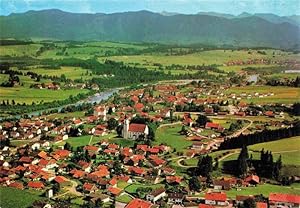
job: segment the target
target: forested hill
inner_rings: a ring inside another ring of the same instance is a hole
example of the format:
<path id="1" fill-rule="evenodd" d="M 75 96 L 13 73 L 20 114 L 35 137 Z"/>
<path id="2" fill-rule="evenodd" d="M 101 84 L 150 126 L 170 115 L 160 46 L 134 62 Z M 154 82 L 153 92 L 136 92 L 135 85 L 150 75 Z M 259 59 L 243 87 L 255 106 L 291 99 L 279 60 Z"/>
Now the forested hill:
<path id="1" fill-rule="evenodd" d="M 228 18 L 202 14 L 190 15 L 179 14 L 166 16 L 161 14 L 144 11 L 107 14 L 80 14 L 64 12 L 59 10 L 44 10 L 42 11 L 29 11 L 25 13 L 8 15 L 10 16 L 0 16 L 0 32 L 1 38 L 37 38 L 67 40 L 94 40 L 111 41 L 134 42 L 150 42 L 173 43 L 185 44 L 198 43 L 216 45 L 253 46 L 252 47 L 262 46 L 282 48 L 299 48 L 300 34 L 300 30 L 299 26 L 285 22 L 283 23 L 274 23 L 260 17 L 254 16 L 248 16 L 241 18 Z"/>

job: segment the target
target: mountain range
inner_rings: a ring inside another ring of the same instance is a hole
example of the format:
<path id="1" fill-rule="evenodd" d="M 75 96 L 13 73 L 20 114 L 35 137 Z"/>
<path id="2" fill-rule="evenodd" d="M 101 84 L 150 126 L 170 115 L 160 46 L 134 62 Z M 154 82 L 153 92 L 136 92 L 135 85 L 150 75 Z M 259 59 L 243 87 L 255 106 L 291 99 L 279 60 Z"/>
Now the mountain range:
<path id="1" fill-rule="evenodd" d="M 300 16 L 295 15 L 282 17 L 272 14 L 255 14 L 243 13 L 237 16 L 226 14 L 207 12 L 201 12 L 193 15 L 181 14 L 167 12 L 157 13 L 146 11 L 127 12 L 108 14 L 101 13 L 91 14 L 65 12 L 57 9 L 32 11 L 4 16 L 0 16 L 0 38 L 15 38 L 19 39 L 28 38 L 34 38 L 84 41 L 91 40 L 110 41 L 133 42 L 153 42 L 179 44 L 192 44 L 197 43 L 221 46 L 226 45 L 255 47 L 296 48 L 300 48 Z"/>

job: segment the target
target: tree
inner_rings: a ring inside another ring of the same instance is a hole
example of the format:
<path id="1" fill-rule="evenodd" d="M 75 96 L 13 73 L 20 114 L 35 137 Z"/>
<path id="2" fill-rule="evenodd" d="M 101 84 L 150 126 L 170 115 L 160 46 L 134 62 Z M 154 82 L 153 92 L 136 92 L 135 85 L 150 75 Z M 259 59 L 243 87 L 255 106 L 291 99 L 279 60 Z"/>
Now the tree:
<path id="1" fill-rule="evenodd" d="M 66 142 L 64 146 L 64 149 L 69 150 L 71 151 L 72 149 L 72 145 L 71 147 L 70 143 Z"/>
<path id="2" fill-rule="evenodd" d="M 244 202 L 242 206 L 240 207 L 245 208 L 256 208 L 256 203 L 254 199 L 253 198 L 249 198 L 245 200 L 244 201 Z"/>
<path id="3" fill-rule="evenodd" d="M 292 107 L 292 112 L 295 116 L 299 116 L 300 114 L 300 103 L 294 103 Z"/>
<path id="4" fill-rule="evenodd" d="M 113 129 L 117 128 L 118 124 L 118 121 L 116 119 L 112 118 L 110 118 L 107 123 L 108 124 L 108 128 L 109 130 L 113 130 Z"/>
<path id="5" fill-rule="evenodd" d="M 116 129 L 118 136 L 121 137 L 122 136 L 122 132 L 124 127 L 123 125 L 118 125 Z"/>
<path id="6" fill-rule="evenodd" d="M 237 164 L 237 174 L 240 176 L 244 177 L 248 171 L 248 160 L 249 158 L 247 146 L 244 145 L 238 157 Z"/>
<path id="7" fill-rule="evenodd" d="M 207 155 L 203 157 L 200 157 L 197 165 L 196 175 L 200 175 L 204 177 L 207 177 L 212 171 L 213 170 L 212 157 L 208 155 Z"/>
<path id="8" fill-rule="evenodd" d="M 278 180 L 280 175 L 280 171 L 282 167 L 282 162 L 281 155 L 280 155 L 276 162 L 275 162 L 273 170 L 273 177 L 277 180 Z"/>
<path id="9" fill-rule="evenodd" d="M 110 115 L 111 115 L 113 111 L 112 112 L 112 107 L 109 107 L 108 112 L 106 112 Z"/>
<path id="10" fill-rule="evenodd" d="M 52 187 L 53 191 L 54 194 L 58 193 L 60 190 L 60 185 L 58 183 L 54 183 Z"/>
<path id="11" fill-rule="evenodd" d="M 189 186 L 190 190 L 197 191 L 199 191 L 201 189 L 201 185 L 199 180 L 198 177 L 194 176 L 190 178 L 189 181 Z"/>
<path id="12" fill-rule="evenodd" d="M 204 126 L 209 120 L 209 118 L 207 116 L 203 115 L 200 114 L 197 119 L 196 122 L 199 126 Z"/>

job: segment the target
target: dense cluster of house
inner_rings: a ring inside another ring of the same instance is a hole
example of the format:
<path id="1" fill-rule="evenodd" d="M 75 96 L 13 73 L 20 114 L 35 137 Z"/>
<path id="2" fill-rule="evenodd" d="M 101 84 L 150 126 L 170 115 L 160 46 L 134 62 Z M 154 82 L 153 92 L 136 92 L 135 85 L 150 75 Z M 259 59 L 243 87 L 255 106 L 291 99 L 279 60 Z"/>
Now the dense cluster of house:
<path id="1" fill-rule="evenodd" d="M 150 121 L 160 124 L 169 123 L 170 118 L 175 117 L 174 113 L 176 106 L 199 105 L 204 105 L 203 115 L 225 115 L 230 113 L 240 117 L 246 116 L 248 104 L 241 102 L 237 104 L 234 111 L 226 110 L 215 111 L 212 105 L 227 102 L 227 98 L 222 92 L 226 87 L 216 90 L 212 90 L 204 86 L 195 88 L 191 85 L 193 90 L 183 93 L 176 85 L 157 85 L 149 88 L 127 91 L 120 95 L 121 102 L 110 101 L 104 104 L 94 106 L 92 115 L 80 118 L 51 120 L 44 116 L 22 119 L 16 122 L 5 122 L 0 125 L 0 140 L 29 140 L 29 145 L 25 145 L 18 148 L 12 148 L 7 145 L 1 150 L 0 159 L 0 185 L 23 189 L 32 189 L 45 190 L 48 198 L 54 198 L 57 194 L 53 190 L 53 185 L 58 183 L 60 187 L 67 187 L 71 184 L 76 184 L 75 194 L 83 196 L 92 201 L 100 200 L 105 203 L 123 195 L 127 195 L 133 199 L 127 204 L 118 203 L 124 207 L 156 207 L 163 201 L 176 207 L 187 206 L 198 206 L 202 208 L 219 206 L 224 207 L 236 207 L 251 196 L 237 196 L 235 200 L 228 199 L 224 191 L 249 186 L 255 186 L 261 183 L 257 175 L 250 175 L 243 180 L 234 178 L 219 178 L 215 179 L 205 196 L 193 198 L 188 196 L 191 192 L 187 187 L 184 193 L 173 192 L 166 189 L 166 186 L 186 185 L 187 179 L 177 173 L 169 164 L 172 159 L 168 157 L 173 151 L 168 145 L 135 144 L 134 148 L 121 146 L 108 140 L 99 139 L 99 143 L 84 146 L 82 150 L 88 159 L 81 159 L 75 162 L 76 155 L 81 154 L 78 149 L 72 151 L 62 148 L 52 148 L 52 144 L 68 140 L 73 129 L 78 129 L 77 136 L 84 134 L 100 137 L 110 133 L 108 121 L 114 119 L 118 125 L 122 125 L 121 139 L 137 140 L 141 138 L 147 139 L 151 128 L 147 124 L 130 122 L 138 115 Z M 201 128 L 194 125 L 195 121 L 189 112 L 182 111 L 181 117 L 176 119 L 189 130 L 186 133 L 187 139 L 193 142 L 186 154 L 189 158 L 199 154 L 205 154 L 217 149 L 224 140 L 220 135 L 226 130 L 222 125 L 209 121 Z M 125 190 L 121 183 L 132 184 L 164 184 L 161 187 L 148 192 L 143 198 L 136 198 Z M 300 204 L 299 196 L 279 194 L 270 194 L 269 205 L 273 207 L 289 204 L 293 207 Z M 268 117 L 284 116 L 277 112 L 267 111 L 261 113 Z M 212 130 L 214 134 L 207 136 L 200 135 L 203 130 Z M 256 204 L 260 207 L 268 207 L 267 203 L 262 201 Z M 199 181 L 207 181 L 202 176 Z"/>

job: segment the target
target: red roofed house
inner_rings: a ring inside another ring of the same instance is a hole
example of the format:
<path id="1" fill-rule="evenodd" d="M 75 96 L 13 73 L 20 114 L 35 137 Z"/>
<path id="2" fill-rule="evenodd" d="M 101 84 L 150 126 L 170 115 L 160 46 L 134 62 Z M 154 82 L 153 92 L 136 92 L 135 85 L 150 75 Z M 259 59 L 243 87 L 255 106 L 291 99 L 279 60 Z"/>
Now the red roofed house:
<path id="1" fill-rule="evenodd" d="M 31 188 L 36 189 L 40 189 L 44 188 L 44 184 L 42 182 L 38 181 L 32 181 L 28 182 L 28 187 Z"/>
<path id="2" fill-rule="evenodd" d="M 92 193 L 96 191 L 97 190 L 97 186 L 96 188 L 95 184 L 87 183 L 88 182 L 84 183 L 83 188 L 84 192 L 88 193 Z"/>
<path id="3" fill-rule="evenodd" d="M 10 187 L 11 187 L 23 190 L 24 188 L 22 183 L 18 182 L 12 182 L 14 183 L 10 183 L 9 186 Z"/>
<path id="4" fill-rule="evenodd" d="M 199 204 L 198 208 L 214 208 L 214 206 L 210 205 L 203 204 Z"/>
<path id="5" fill-rule="evenodd" d="M 56 180 L 54 181 L 60 184 L 66 184 L 68 181 L 69 180 L 62 176 L 56 176 L 54 180 Z"/>
<path id="6" fill-rule="evenodd" d="M 269 198 L 269 202 L 270 208 L 275 208 L 279 207 L 288 208 L 296 208 L 300 207 L 300 195 L 283 194 L 279 193 L 270 193 Z"/>
<path id="7" fill-rule="evenodd" d="M 222 132 L 223 130 L 224 132 L 224 127 L 223 127 L 219 124 L 211 122 L 207 122 L 205 126 L 206 129 L 215 129 Z"/>
<path id="8" fill-rule="evenodd" d="M 257 208 L 268 208 L 268 207 L 267 203 L 261 202 L 257 202 L 256 205 Z"/>
<path id="9" fill-rule="evenodd" d="M 247 182 L 253 185 L 255 185 L 259 184 L 260 181 L 259 176 L 255 175 L 252 175 L 248 176 L 245 180 L 245 182 Z"/>
<path id="10" fill-rule="evenodd" d="M 94 116 L 98 116 L 96 117 L 100 116 L 103 117 L 104 122 L 106 120 L 106 116 L 107 112 L 105 107 L 101 106 L 97 106 L 99 107 L 94 108 Z"/>
<path id="11" fill-rule="evenodd" d="M 152 203 L 145 201 L 141 199 L 136 198 L 132 200 L 124 207 L 127 208 L 150 208 L 154 205 Z"/>
<path id="12" fill-rule="evenodd" d="M 230 204 L 227 202 L 227 198 L 226 193 L 222 192 L 213 192 L 209 193 L 206 193 L 205 196 L 205 204 L 212 205 L 223 206 L 227 206 Z"/>
<path id="13" fill-rule="evenodd" d="M 140 137 L 141 136 L 147 137 L 149 133 L 149 129 L 147 125 L 145 124 L 138 124 L 134 123 L 130 124 L 128 119 L 127 118 L 124 122 L 124 127 L 122 133 L 123 138 L 129 139 L 128 138 L 132 139 L 136 139 Z"/>
<path id="14" fill-rule="evenodd" d="M 62 159 L 66 158 L 70 156 L 71 152 L 67 150 L 57 150 L 54 152 L 54 156 L 55 155 L 59 158 L 57 159 Z"/>
<path id="15" fill-rule="evenodd" d="M 116 196 L 120 195 L 120 194 L 122 191 L 122 189 L 116 187 L 110 186 L 109 185 L 108 190 L 111 194 Z"/>

